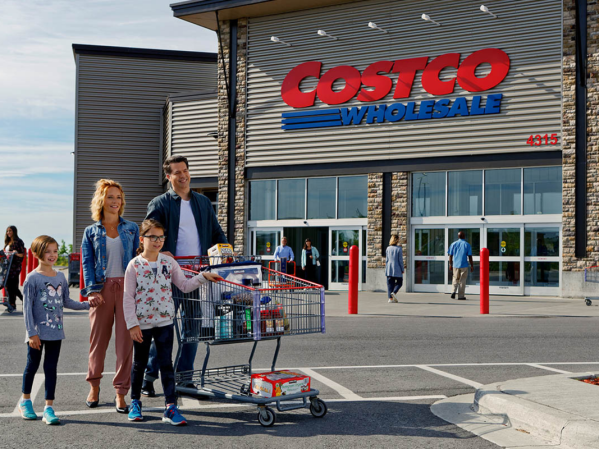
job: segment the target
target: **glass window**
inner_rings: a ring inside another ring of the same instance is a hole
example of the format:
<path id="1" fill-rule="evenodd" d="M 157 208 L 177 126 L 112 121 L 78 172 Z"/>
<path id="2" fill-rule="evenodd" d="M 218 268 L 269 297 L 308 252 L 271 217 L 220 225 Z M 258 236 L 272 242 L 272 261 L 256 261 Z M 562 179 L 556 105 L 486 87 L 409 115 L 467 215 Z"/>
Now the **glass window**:
<path id="1" fill-rule="evenodd" d="M 489 262 L 489 286 L 516 287 L 520 285 L 520 262 Z"/>
<path id="2" fill-rule="evenodd" d="M 466 281 L 466 285 L 471 286 L 476 286 L 480 285 L 480 261 L 473 261 L 474 265 L 474 271 L 470 272 L 468 269 Z M 453 270 L 448 269 L 448 280 L 449 284 L 452 284 L 453 274 Z"/>
<path id="3" fill-rule="evenodd" d="M 465 216 L 482 215 L 482 171 L 476 170 L 474 171 L 463 171 L 449 172 L 448 181 L 448 216 Z"/>
<path id="4" fill-rule="evenodd" d="M 559 287 L 559 262 L 525 262 L 525 285 L 536 287 Z"/>
<path id="5" fill-rule="evenodd" d="M 353 177 L 342 177 L 338 178 L 339 188 L 338 218 L 367 218 L 368 176 L 355 176 Z"/>
<path id="6" fill-rule="evenodd" d="M 480 252 L 480 237 L 481 233 L 480 228 L 449 228 L 449 245 L 454 242 L 458 240 L 458 235 L 459 231 L 463 231 L 465 234 L 465 240 L 471 245 L 472 251 L 474 257 L 479 256 Z"/>
<path id="7" fill-rule="evenodd" d="M 485 171 L 485 215 L 521 215 L 521 169 L 502 169 L 500 170 L 489 170 Z"/>
<path id="8" fill-rule="evenodd" d="M 412 216 L 414 217 L 445 216 L 445 196 L 446 176 L 446 172 L 437 172 L 433 173 L 414 173 L 412 176 Z"/>
<path id="9" fill-rule="evenodd" d="M 562 214 L 562 166 L 557 167 L 529 168 L 524 168 L 524 214 Z"/>
<path id="10" fill-rule="evenodd" d="M 335 219 L 336 187 L 336 178 L 324 178 L 308 179 L 308 210 L 307 219 Z"/>
<path id="11" fill-rule="evenodd" d="M 487 232 L 487 246 L 489 250 L 489 256 L 518 257 L 520 256 L 520 228 L 496 228 L 494 229 L 490 228 Z"/>
<path id="12" fill-rule="evenodd" d="M 559 231 L 558 227 L 527 227 L 525 229 L 525 256 L 532 257 L 559 257 L 560 253 L 559 249 L 560 245 Z"/>
<path id="13" fill-rule="evenodd" d="M 415 256 L 443 256 L 445 253 L 445 229 L 415 229 Z"/>
<path id="14" fill-rule="evenodd" d="M 428 284 L 441 285 L 445 283 L 444 275 L 445 265 L 445 261 L 427 261 L 417 260 L 413 262 L 415 267 L 414 279 L 416 284 Z"/>
<path id="15" fill-rule="evenodd" d="M 335 260 L 331 262 L 331 282 L 340 283 L 347 283 L 349 280 L 349 261 L 343 260 Z"/>
<path id="16" fill-rule="evenodd" d="M 273 256 L 275 250 L 278 245 L 279 232 L 275 231 L 255 231 L 256 235 L 256 247 L 254 250 L 253 254 L 265 256 Z"/>
<path id="17" fill-rule="evenodd" d="M 359 230 L 333 230 L 332 233 L 332 256 L 349 256 L 349 251 L 352 246 L 355 245 L 359 247 Z"/>
<path id="18" fill-rule="evenodd" d="M 305 215 L 305 179 L 289 179 L 278 181 L 278 220 L 293 219 L 304 219 Z"/>
<path id="19" fill-rule="evenodd" d="M 250 187 L 250 220 L 275 220 L 275 203 L 276 181 L 272 180 L 267 181 L 252 181 L 249 183 Z"/>

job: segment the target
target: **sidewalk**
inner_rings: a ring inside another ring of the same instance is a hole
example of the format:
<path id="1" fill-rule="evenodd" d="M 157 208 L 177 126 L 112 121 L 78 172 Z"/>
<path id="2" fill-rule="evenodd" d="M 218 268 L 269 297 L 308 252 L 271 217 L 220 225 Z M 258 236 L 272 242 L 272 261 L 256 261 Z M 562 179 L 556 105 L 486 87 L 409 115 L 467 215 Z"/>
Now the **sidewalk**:
<path id="1" fill-rule="evenodd" d="M 359 292 L 358 299 L 358 315 L 348 315 L 348 292 L 326 292 L 326 316 L 331 317 L 357 317 L 361 316 L 376 317 L 404 317 L 409 316 L 418 317 L 479 317 L 483 319 L 493 317 L 536 317 L 551 316 L 574 317 L 599 317 L 599 301 L 594 301 L 591 306 L 586 306 L 584 300 L 580 299 L 532 297 L 528 296 L 490 296 L 490 315 L 480 315 L 480 301 L 479 296 L 469 295 L 466 301 L 458 300 L 452 300 L 449 294 L 435 293 L 398 293 L 399 303 L 388 303 L 387 293 L 369 292 Z"/>

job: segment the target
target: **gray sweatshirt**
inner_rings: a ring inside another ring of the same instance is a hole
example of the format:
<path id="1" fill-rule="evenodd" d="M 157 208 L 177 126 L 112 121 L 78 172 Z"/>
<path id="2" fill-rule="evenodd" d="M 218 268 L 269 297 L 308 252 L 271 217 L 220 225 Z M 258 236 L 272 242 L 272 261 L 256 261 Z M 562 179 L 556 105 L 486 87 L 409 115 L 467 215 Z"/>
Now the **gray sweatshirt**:
<path id="1" fill-rule="evenodd" d="M 25 325 L 28 338 L 37 335 L 42 340 L 61 340 L 65 338 L 63 326 L 63 307 L 78 310 L 89 310 L 89 303 L 70 300 L 68 284 L 63 273 L 59 272 L 53 277 L 43 275 L 34 270 L 27 275 L 24 285 L 24 299 L 23 304 Z"/>

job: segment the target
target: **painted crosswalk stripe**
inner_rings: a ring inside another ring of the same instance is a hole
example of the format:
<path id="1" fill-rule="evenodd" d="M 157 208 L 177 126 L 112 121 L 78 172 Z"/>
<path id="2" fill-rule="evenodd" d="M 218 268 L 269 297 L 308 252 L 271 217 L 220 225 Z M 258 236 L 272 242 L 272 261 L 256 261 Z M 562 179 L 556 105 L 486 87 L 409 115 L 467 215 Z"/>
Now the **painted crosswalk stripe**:
<path id="1" fill-rule="evenodd" d="M 424 365 L 415 365 L 415 367 L 419 368 L 426 371 L 457 381 L 471 386 L 475 388 L 480 388 L 483 384 L 455 375 Z"/>
<path id="2" fill-rule="evenodd" d="M 344 399 L 355 400 L 359 400 L 363 398 L 356 394 L 347 388 L 320 374 L 311 369 L 304 368 L 300 371 L 302 371 L 313 379 L 318 381 L 327 386 L 331 388 L 341 395 Z"/>

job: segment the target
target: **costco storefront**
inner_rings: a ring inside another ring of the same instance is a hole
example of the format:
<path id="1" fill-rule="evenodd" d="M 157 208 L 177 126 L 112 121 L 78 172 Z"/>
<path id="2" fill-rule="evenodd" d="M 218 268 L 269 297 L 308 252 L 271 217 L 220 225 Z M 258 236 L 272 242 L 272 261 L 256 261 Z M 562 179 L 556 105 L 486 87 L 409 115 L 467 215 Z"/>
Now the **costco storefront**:
<path id="1" fill-rule="evenodd" d="M 360 246 L 362 289 L 384 289 L 384 253 L 391 233 L 403 238 L 408 292 L 449 292 L 451 279 L 446 252 L 462 229 L 477 256 L 480 247 L 490 248 L 491 293 L 521 295 L 562 295 L 570 285 L 584 290 L 580 272 L 597 258 L 596 236 L 585 226 L 586 251 L 582 258 L 577 252 L 574 198 L 575 171 L 567 155 L 575 151 L 574 115 L 575 31 L 570 22 L 570 3 L 555 0 L 487 1 L 484 8 L 468 0 L 442 1 L 308 1 L 300 7 L 282 1 L 228 2 L 188 2 L 172 5 L 175 16 L 218 31 L 221 40 L 219 75 L 219 213 L 239 251 L 258 253 L 269 259 L 285 234 L 298 257 L 306 237 L 321 251 L 321 281 L 330 289 L 345 288 L 350 245 Z M 467 293 L 479 293 L 477 270 L 469 279 Z M 596 175 L 584 195 L 591 199 L 597 194 Z M 589 156 L 588 173 L 596 172 L 598 162 Z"/>

